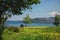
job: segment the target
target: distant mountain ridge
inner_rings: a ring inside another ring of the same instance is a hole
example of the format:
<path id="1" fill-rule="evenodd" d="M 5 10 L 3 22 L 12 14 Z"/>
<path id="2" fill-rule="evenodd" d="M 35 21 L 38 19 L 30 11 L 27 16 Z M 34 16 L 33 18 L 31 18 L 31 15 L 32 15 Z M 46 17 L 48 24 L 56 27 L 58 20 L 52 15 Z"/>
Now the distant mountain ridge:
<path id="1" fill-rule="evenodd" d="M 44 18 L 36 18 L 32 19 L 32 22 L 36 22 L 37 24 L 37 22 L 42 23 L 53 23 L 55 18 L 53 17 L 48 17 L 50 18 L 44 17 L 46 18 L 42 17 Z"/>

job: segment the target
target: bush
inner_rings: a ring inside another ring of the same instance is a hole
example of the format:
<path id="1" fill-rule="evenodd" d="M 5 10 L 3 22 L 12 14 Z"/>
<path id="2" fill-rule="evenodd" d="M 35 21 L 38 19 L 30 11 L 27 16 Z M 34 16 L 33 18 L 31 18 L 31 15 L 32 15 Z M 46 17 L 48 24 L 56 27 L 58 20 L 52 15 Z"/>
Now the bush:
<path id="1" fill-rule="evenodd" d="M 16 27 L 9 27 L 8 30 L 15 32 L 19 32 L 19 29 Z"/>
<path id="2" fill-rule="evenodd" d="M 22 25 L 21 23 L 20 27 L 24 27 L 23 23 Z"/>

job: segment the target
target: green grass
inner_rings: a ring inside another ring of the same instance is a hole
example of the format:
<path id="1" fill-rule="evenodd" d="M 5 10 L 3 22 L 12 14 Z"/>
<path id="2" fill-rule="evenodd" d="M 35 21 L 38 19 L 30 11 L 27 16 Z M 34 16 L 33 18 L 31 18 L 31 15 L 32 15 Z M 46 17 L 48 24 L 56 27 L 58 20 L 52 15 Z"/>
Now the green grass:
<path id="1" fill-rule="evenodd" d="M 10 30 L 6 29 L 4 31 L 3 36 L 3 40 L 60 40 L 60 27 L 49 27 L 45 26 L 47 27 L 43 26 L 45 27 L 30 27 L 18 28 L 19 30 L 19 32 L 14 32 Z"/>

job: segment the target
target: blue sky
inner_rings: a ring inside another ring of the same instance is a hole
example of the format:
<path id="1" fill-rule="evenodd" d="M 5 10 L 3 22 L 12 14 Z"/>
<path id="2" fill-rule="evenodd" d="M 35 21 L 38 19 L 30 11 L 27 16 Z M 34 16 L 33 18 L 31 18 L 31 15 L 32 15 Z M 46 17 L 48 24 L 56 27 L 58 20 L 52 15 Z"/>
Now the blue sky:
<path id="1" fill-rule="evenodd" d="M 16 16 L 17 15 L 10 17 L 12 18 L 8 18 L 8 20 L 16 21 L 19 20 L 23 20 L 23 18 L 27 15 L 25 14 L 29 14 L 31 18 L 32 18 L 45 17 L 53 17 L 55 13 L 56 13 L 60 14 L 60 0 L 40 0 L 41 2 L 41 3 L 37 5 L 33 5 L 31 11 L 28 10 L 24 11 L 22 15 Z"/>

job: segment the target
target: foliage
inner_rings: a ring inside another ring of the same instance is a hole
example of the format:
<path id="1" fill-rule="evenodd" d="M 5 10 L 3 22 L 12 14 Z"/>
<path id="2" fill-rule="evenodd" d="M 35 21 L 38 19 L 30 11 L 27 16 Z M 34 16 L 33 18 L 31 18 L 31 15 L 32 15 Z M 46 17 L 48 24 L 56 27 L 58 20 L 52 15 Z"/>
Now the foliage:
<path id="1" fill-rule="evenodd" d="M 59 34 L 60 30 L 58 30 L 59 32 L 56 32 L 57 29 L 60 29 L 60 27 L 24 27 L 24 29 L 21 28 L 19 28 L 19 32 L 18 33 L 12 32 L 7 29 L 5 29 L 3 34 L 3 40 L 60 40 L 60 33 Z M 56 29 L 56 28 L 58 28 Z M 51 30 L 51 29 L 53 29 Z"/>
<path id="2" fill-rule="evenodd" d="M 25 18 L 24 17 L 23 21 L 25 24 L 29 24 L 32 23 L 31 19 L 28 13 Z"/>
<path id="3" fill-rule="evenodd" d="M 60 15 L 55 15 L 55 21 L 54 23 L 57 27 L 60 23 Z"/>
<path id="4" fill-rule="evenodd" d="M 13 32 L 19 32 L 19 29 L 16 27 L 10 27 L 7 29 Z"/>
<path id="5" fill-rule="evenodd" d="M 7 19 L 8 18 L 12 16 L 13 15 L 19 15 L 20 14 L 21 16 L 22 12 L 23 11 L 27 9 L 31 9 L 31 6 L 34 4 L 36 4 L 40 3 L 40 0 L 0 0 L 0 36 L 0 40 L 2 40 L 1 37 L 2 34 L 1 31 L 3 31 L 1 27 L 2 25 L 2 28 L 4 24 Z"/>
<path id="6" fill-rule="evenodd" d="M 0 26 L 4 24 L 4 23 L 7 19 L 7 18 L 12 16 L 10 15 L 19 15 L 20 14 L 21 15 L 23 13 L 21 12 L 27 9 L 31 9 L 31 7 L 33 4 L 37 4 L 40 3 L 40 0 L 0 0 Z"/>
<path id="7" fill-rule="evenodd" d="M 37 4 L 41 2 L 38 0 L 0 0 L 0 14 L 7 11 L 12 12 L 14 13 L 12 14 L 18 14 L 21 13 L 19 14 L 23 13 L 21 11 L 26 9 L 30 9 L 32 4 Z"/>
<path id="8" fill-rule="evenodd" d="M 33 4 L 37 4 L 40 3 L 40 0 L 0 0 L 0 26 L 2 22 L 3 23 L 4 23 L 8 17 L 12 15 L 13 14 L 14 15 L 18 15 L 23 13 L 21 12 L 27 9 L 31 9 L 31 7 Z"/>

